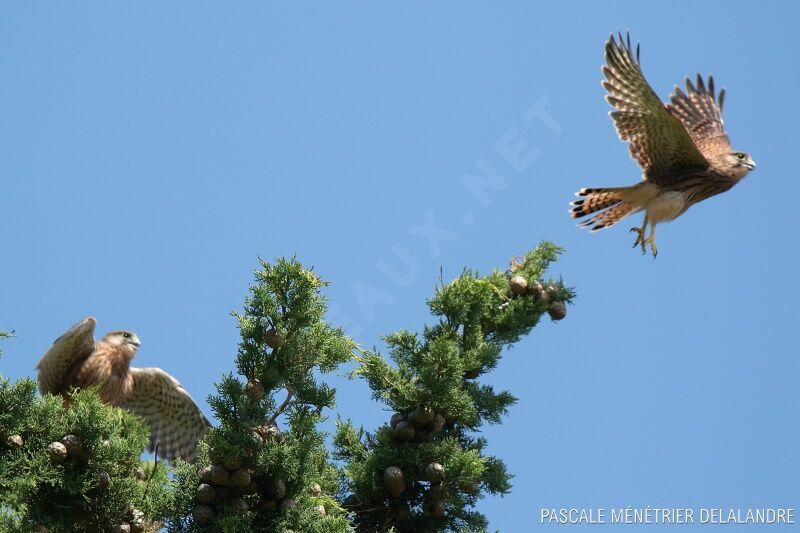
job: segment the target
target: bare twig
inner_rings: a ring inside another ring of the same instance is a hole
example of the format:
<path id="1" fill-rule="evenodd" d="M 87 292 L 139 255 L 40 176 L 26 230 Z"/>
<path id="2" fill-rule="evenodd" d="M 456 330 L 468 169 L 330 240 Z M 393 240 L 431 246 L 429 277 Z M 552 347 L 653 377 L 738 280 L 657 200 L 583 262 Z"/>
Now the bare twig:
<path id="1" fill-rule="evenodd" d="M 287 395 L 285 399 L 282 403 L 277 409 L 269 421 L 269 425 L 275 425 L 277 419 L 283 412 L 290 403 L 293 397 L 293 391 L 287 387 Z"/>

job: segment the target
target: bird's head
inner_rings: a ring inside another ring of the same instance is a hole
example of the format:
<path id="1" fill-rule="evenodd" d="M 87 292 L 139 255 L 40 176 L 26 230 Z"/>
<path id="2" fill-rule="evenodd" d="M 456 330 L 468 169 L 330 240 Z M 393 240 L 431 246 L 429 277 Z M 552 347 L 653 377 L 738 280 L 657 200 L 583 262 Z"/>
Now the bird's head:
<path id="1" fill-rule="evenodd" d="M 129 358 L 132 358 L 141 344 L 138 336 L 132 332 L 123 330 L 119 330 L 108 333 L 103 339 L 106 342 L 119 347 L 129 354 Z"/>
<path id="2" fill-rule="evenodd" d="M 756 165 L 754 161 L 750 155 L 744 152 L 736 151 L 731 151 L 723 154 L 723 163 L 737 179 L 741 179 L 749 172 L 755 169 Z"/>

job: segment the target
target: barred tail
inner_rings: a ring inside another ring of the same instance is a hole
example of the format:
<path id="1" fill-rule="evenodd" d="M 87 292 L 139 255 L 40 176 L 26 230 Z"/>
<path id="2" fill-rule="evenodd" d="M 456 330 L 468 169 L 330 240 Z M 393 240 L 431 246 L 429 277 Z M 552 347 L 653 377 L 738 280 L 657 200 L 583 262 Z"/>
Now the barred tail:
<path id="1" fill-rule="evenodd" d="M 638 210 L 635 206 L 623 199 L 622 194 L 628 187 L 622 188 L 602 188 L 582 189 L 575 195 L 583 198 L 569 203 L 573 206 L 569 213 L 574 218 L 580 218 L 595 213 L 592 217 L 579 223 L 579 227 L 588 228 L 593 232 L 613 225 L 628 215 Z"/>

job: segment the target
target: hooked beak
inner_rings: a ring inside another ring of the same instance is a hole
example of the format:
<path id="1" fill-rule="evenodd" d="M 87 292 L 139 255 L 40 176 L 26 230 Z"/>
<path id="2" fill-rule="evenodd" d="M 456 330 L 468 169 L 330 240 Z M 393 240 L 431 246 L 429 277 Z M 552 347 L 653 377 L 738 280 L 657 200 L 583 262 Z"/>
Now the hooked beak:
<path id="1" fill-rule="evenodd" d="M 756 168 L 756 164 L 754 160 L 752 159 L 749 160 L 749 161 L 745 163 L 745 165 L 748 169 L 752 171 L 753 170 Z"/>

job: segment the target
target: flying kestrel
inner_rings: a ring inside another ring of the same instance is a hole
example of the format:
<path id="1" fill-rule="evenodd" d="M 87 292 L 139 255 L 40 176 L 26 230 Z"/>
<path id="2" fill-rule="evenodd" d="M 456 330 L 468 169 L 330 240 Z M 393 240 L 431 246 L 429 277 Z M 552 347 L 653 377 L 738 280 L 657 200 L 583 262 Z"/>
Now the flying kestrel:
<path id="1" fill-rule="evenodd" d="M 654 257 L 658 254 L 654 235 L 656 223 L 674 220 L 694 204 L 730 189 L 756 166 L 749 154 L 731 149 L 721 115 L 725 93 L 724 89 L 716 95 L 713 77 L 709 77 L 707 84 L 698 73 L 696 84 L 687 78 L 685 94 L 677 85 L 668 105 L 663 104 L 644 77 L 640 66 L 638 43 L 634 57 L 629 34 L 624 41 L 620 33 L 618 43 L 612 34 L 605 46 L 606 63 L 602 69 L 605 79 L 602 83 L 608 94 L 605 99 L 615 110 L 610 112 L 621 140 L 630 141 L 630 153 L 643 170 L 643 182 L 627 187 L 581 189 L 576 195 L 583 198 L 571 203 L 570 215 L 574 218 L 594 215 L 578 225 L 593 232 L 613 225 L 628 215 L 645 210 L 643 226 L 630 229 L 638 235 L 633 247 L 639 245 L 644 253 L 648 244 Z M 650 224 L 650 234 L 646 237 L 646 227 Z"/>
<path id="2" fill-rule="evenodd" d="M 94 341 L 95 319 L 88 316 L 59 337 L 37 365 L 39 386 L 41 393 L 66 395 L 71 388 L 85 388 L 97 385 L 103 403 L 126 409 L 144 418 L 150 429 L 150 451 L 157 450 L 158 455 L 169 460 L 180 458 L 190 462 L 194 460 L 196 444 L 211 425 L 187 392 L 177 380 L 159 368 L 131 368 L 130 363 L 140 345 L 138 335 L 127 331 L 113 331 L 98 341 Z"/>

